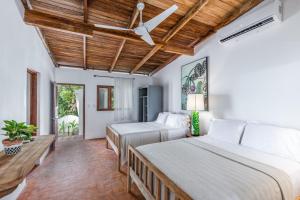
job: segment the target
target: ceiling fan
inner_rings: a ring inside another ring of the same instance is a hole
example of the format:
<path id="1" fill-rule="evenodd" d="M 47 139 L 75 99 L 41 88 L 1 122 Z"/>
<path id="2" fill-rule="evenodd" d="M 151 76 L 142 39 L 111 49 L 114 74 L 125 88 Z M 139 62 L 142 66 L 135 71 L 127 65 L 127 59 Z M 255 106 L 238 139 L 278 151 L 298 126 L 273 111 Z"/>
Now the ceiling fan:
<path id="1" fill-rule="evenodd" d="M 134 28 L 135 29 L 130 29 L 119 27 L 107 25 L 99 24 L 95 24 L 96 27 L 109 29 L 125 31 L 132 31 L 136 34 L 140 36 L 144 41 L 150 45 L 155 45 L 155 44 L 151 37 L 149 33 L 154 29 L 167 18 L 178 9 L 178 5 L 174 5 L 169 8 L 160 14 L 148 21 L 144 23 L 143 22 L 142 16 L 142 12 L 145 6 L 144 3 L 140 2 L 137 4 L 137 8 L 139 12 L 140 20 L 138 27 Z"/>

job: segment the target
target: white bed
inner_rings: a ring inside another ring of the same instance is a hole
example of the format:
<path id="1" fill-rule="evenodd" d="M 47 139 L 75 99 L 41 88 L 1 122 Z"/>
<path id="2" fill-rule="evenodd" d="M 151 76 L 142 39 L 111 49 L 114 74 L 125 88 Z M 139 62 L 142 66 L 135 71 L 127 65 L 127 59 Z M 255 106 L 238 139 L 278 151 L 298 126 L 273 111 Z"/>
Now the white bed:
<path id="1" fill-rule="evenodd" d="M 199 140 L 207 143 L 221 148 L 228 151 L 236 154 L 264 164 L 269 165 L 273 167 L 281 170 L 285 172 L 289 177 L 293 186 L 293 196 L 295 197 L 300 194 L 300 163 L 291 160 L 259 151 L 252 148 L 247 147 L 240 145 L 235 145 L 228 143 L 219 141 L 215 139 L 213 139 L 208 136 L 203 136 L 205 137 L 197 138 Z"/>
<path id="2" fill-rule="evenodd" d="M 128 145 L 136 147 L 143 145 L 184 138 L 189 132 L 189 118 L 187 115 L 164 113 L 160 113 L 158 119 L 153 122 L 125 123 L 117 124 L 112 124 L 107 127 L 107 136 L 106 138 L 109 144 L 111 145 L 118 156 L 118 167 L 126 163 L 127 159 Z"/>
<path id="3" fill-rule="evenodd" d="M 294 200 L 300 196 L 300 163 L 299 159 L 300 149 L 298 145 L 300 141 L 300 132 L 296 130 L 281 128 L 267 125 L 255 124 L 249 124 L 239 121 L 218 121 L 210 130 L 208 135 L 204 137 L 184 139 L 162 143 L 141 146 L 135 149 L 131 148 L 130 149 L 129 186 L 132 179 L 137 185 L 147 199 L 156 198 L 158 194 L 165 199 L 172 199 L 176 196 L 184 199 L 227 200 Z M 156 183 L 154 189 L 151 191 L 147 180 L 143 180 L 143 176 L 139 168 L 148 169 L 152 171 L 155 179 L 159 179 L 159 191 Z M 165 188 L 164 184 L 165 182 L 171 194 L 166 198 L 164 192 Z M 139 160 L 141 167 L 136 167 L 135 159 Z"/>

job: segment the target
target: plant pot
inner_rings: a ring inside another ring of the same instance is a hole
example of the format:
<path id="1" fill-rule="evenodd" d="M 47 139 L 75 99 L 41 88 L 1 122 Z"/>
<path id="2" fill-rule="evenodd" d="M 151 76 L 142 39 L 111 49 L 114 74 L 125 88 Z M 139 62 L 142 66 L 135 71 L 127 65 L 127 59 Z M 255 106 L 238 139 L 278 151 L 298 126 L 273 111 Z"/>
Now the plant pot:
<path id="1" fill-rule="evenodd" d="M 5 154 L 10 156 L 13 155 L 14 155 L 21 151 L 22 143 L 23 142 L 19 140 L 11 141 L 10 141 L 7 139 L 3 140 L 2 142 L 4 146 L 4 150 Z"/>

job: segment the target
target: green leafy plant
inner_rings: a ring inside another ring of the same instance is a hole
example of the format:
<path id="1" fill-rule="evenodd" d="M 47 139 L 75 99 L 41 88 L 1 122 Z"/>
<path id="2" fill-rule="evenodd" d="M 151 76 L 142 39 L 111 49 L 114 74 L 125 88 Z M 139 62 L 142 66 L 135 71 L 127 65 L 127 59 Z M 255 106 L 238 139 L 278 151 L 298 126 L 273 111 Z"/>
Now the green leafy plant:
<path id="1" fill-rule="evenodd" d="M 77 131 L 78 131 L 79 127 L 78 123 L 74 120 L 75 121 L 70 122 L 69 125 L 73 136 Z"/>
<path id="2" fill-rule="evenodd" d="M 67 135 L 75 135 L 76 133 L 76 131 L 77 133 L 79 129 L 79 125 L 76 121 L 75 119 L 74 121 L 66 123 L 67 122 L 63 121 L 59 124 L 59 132 L 61 135 L 65 135 L 66 131 L 67 133 Z"/>
<path id="3" fill-rule="evenodd" d="M 65 86 L 60 86 L 58 90 L 58 116 L 61 117 L 68 115 L 73 115 L 78 116 L 78 112 L 76 104 L 76 98 L 75 91 L 81 88 L 78 86 L 72 86 L 67 85 Z"/>
<path id="4" fill-rule="evenodd" d="M 36 132 L 37 131 L 37 127 L 33 125 L 27 125 L 27 128 L 22 130 L 23 131 L 22 135 L 22 139 L 25 140 L 32 140 L 32 134 Z"/>
<path id="5" fill-rule="evenodd" d="M 61 121 L 63 122 L 59 124 L 59 133 L 62 133 L 63 136 L 65 133 L 66 125 L 65 121 Z"/>
<path id="6" fill-rule="evenodd" d="M 26 123 L 22 122 L 18 122 L 14 120 L 4 120 L 4 121 L 5 126 L 1 129 L 7 132 L 3 135 L 9 136 L 7 140 L 11 142 L 14 141 L 32 140 L 32 134 L 38 129 L 33 125 L 27 125 Z"/>

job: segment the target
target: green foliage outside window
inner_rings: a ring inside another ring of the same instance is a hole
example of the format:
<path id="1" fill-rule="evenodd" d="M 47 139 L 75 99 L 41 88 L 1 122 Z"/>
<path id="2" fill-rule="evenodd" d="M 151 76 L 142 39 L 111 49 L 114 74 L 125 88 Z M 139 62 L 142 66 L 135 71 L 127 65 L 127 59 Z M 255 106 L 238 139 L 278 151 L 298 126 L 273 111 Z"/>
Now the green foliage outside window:
<path id="1" fill-rule="evenodd" d="M 61 121 L 63 122 L 59 124 L 59 133 L 62 137 L 63 136 L 77 135 L 79 130 L 79 124 L 74 121 L 67 123 L 65 121 Z"/>
<path id="2" fill-rule="evenodd" d="M 58 89 L 58 117 L 60 118 L 67 115 L 73 115 L 78 116 L 78 112 L 76 104 L 76 98 L 75 91 L 81 88 L 79 87 L 81 86 L 70 86 L 66 85 L 68 86 L 59 86 Z"/>

